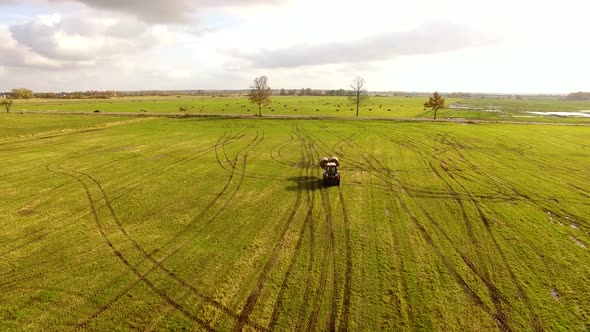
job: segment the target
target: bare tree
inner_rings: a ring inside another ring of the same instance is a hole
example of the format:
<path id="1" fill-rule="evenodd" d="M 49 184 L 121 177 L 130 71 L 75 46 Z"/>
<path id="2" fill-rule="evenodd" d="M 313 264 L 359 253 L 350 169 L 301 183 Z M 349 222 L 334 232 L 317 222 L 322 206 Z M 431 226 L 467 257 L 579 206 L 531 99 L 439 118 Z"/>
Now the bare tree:
<path id="1" fill-rule="evenodd" d="M 253 103 L 258 105 L 259 112 L 259 116 L 261 116 L 261 108 L 262 104 L 270 103 L 271 89 L 267 83 L 268 80 L 266 76 L 262 76 L 254 79 L 253 83 L 250 87 L 250 92 L 248 96 L 249 100 Z"/>
<path id="2" fill-rule="evenodd" d="M 438 92 L 434 92 L 432 97 L 430 97 L 428 102 L 424 103 L 424 109 L 429 108 L 433 110 L 434 112 L 434 120 L 436 120 L 437 115 L 437 111 L 445 107 L 445 100 Z"/>
<path id="3" fill-rule="evenodd" d="M 359 107 L 363 105 L 369 98 L 368 92 L 367 92 L 365 80 L 361 76 L 356 76 L 353 80 L 350 86 L 352 90 L 352 92 L 349 97 L 349 99 L 352 103 L 356 105 L 356 117 L 360 116 L 359 115 Z"/>
<path id="4" fill-rule="evenodd" d="M 0 106 L 3 106 L 6 110 L 7 114 L 9 112 L 11 107 L 13 103 L 13 101 L 12 100 L 7 98 L 8 99 L 4 99 L 0 100 Z"/>
<path id="5" fill-rule="evenodd" d="M 183 112 L 185 117 L 189 117 L 192 111 L 193 108 L 194 110 L 194 106 L 189 107 L 187 106 L 179 106 L 179 112 Z"/>

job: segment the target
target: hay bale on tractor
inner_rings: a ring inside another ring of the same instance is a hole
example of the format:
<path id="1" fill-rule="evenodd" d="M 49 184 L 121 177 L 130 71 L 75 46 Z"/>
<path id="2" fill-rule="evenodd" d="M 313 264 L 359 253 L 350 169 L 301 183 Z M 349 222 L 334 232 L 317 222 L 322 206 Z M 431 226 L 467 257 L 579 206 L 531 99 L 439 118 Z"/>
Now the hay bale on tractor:
<path id="1" fill-rule="evenodd" d="M 339 167 L 340 165 L 339 160 L 336 156 L 332 156 L 329 158 L 328 159 L 329 162 L 334 162 L 336 165 L 337 166 Z"/>

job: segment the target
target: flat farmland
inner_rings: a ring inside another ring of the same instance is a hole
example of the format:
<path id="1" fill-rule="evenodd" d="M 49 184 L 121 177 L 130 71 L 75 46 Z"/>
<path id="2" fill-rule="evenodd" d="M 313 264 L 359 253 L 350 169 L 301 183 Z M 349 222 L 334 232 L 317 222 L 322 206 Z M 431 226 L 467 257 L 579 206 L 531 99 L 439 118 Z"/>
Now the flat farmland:
<path id="1" fill-rule="evenodd" d="M 258 114 L 258 108 L 244 96 L 228 97 L 218 97 L 175 96 L 171 97 L 126 97 L 106 99 L 47 99 L 15 100 L 14 110 L 56 111 L 65 112 L 86 112 L 90 113 L 98 110 L 105 113 L 134 113 L 139 114 L 162 113 L 183 115 L 178 111 L 181 107 L 188 110 L 191 115 L 208 115 L 212 114 L 253 116 Z M 355 117 L 356 109 L 346 97 L 288 96 L 273 96 L 271 102 L 262 106 L 262 115 L 293 116 L 312 116 Z M 432 112 L 424 110 L 423 103 L 429 99 L 425 97 L 373 97 L 360 109 L 360 117 L 432 117 Z M 448 99 L 449 103 L 460 99 Z"/>
<path id="2" fill-rule="evenodd" d="M 427 123 L 366 121 L 239 119 L 225 120 L 0 114 L 0 179 L 0 330 L 123 330 L 270 331 L 483 330 L 520 331 L 589 330 L 590 322 L 590 130 L 583 126 Z M 341 160 L 342 186 L 322 188 L 318 158 L 336 154 Z"/>
<path id="3" fill-rule="evenodd" d="M 226 116 L 256 117 L 259 109 L 244 96 L 183 96 L 151 97 L 123 97 L 107 99 L 42 99 L 14 100 L 13 113 L 18 111 L 77 113 L 93 113 L 98 110 L 101 114 L 115 113 L 133 115 L 170 115 L 181 116 L 187 114 L 194 117 L 215 115 Z M 563 99 L 546 99 L 470 98 L 464 99 L 446 98 L 445 102 L 448 107 L 438 111 L 438 118 L 443 119 L 467 119 L 497 121 L 590 123 L 590 101 L 571 101 Z M 270 103 L 264 104 L 261 111 L 263 116 L 272 117 L 321 117 L 352 118 L 356 116 L 356 108 L 346 97 L 326 96 L 273 96 Z M 365 118 L 423 118 L 432 119 L 433 111 L 424 109 L 424 104 L 429 98 L 424 96 L 373 96 L 360 108 L 359 116 Z M 182 107 L 186 112 L 179 112 Z"/>

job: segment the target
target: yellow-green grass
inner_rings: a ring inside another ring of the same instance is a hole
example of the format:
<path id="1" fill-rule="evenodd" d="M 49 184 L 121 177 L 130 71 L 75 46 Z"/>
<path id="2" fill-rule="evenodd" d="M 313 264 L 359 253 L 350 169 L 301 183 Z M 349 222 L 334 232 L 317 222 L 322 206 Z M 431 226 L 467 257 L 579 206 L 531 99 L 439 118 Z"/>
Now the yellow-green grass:
<path id="1" fill-rule="evenodd" d="M 14 111 L 25 110 L 45 110 L 79 112 L 93 112 L 97 110 L 104 112 L 135 113 L 163 113 L 184 114 L 179 111 L 180 107 L 188 109 L 191 114 L 227 114 L 254 115 L 258 114 L 258 107 L 243 97 L 202 97 L 182 96 L 180 97 L 128 97 L 103 100 L 38 99 L 28 100 L 17 100 L 13 106 Z M 262 107 L 262 115 L 321 116 L 354 117 L 356 113 L 356 108 L 346 97 L 297 97 L 273 96 L 270 103 Z M 423 97 L 373 97 L 359 110 L 359 116 L 368 117 L 432 117 L 432 111 L 425 111 L 423 105 L 427 98 Z M 450 103 L 459 99 L 449 99 Z"/>
<path id="2" fill-rule="evenodd" d="M 121 113 L 144 114 L 160 113 L 181 115 L 186 114 L 179 111 L 181 107 L 192 115 L 229 115 L 254 116 L 258 114 L 257 105 L 250 103 L 246 97 L 240 96 L 229 97 L 225 96 L 184 96 L 144 97 L 126 97 L 107 99 L 44 99 L 16 100 L 13 106 L 13 112 L 30 111 L 86 112 L 92 113 L 98 110 L 102 113 Z M 529 113 L 531 111 L 559 111 L 576 112 L 582 110 L 590 110 L 590 101 L 570 101 L 558 99 L 464 99 L 446 98 L 446 105 L 459 105 L 468 109 L 446 108 L 438 111 L 438 118 L 457 119 L 474 119 L 527 122 L 569 122 L 573 123 L 590 122 L 590 118 L 547 116 Z M 355 117 L 357 108 L 345 97 L 314 96 L 272 96 L 271 103 L 262 106 L 262 116 L 284 116 Z M 427 98 L 422 96 L 398 96 L 392 97 L 374 96 L 360 108 L 359 116 L 373 118 L 433 118 L 433 110 L 425 110 L 423 105 Z"/>
<path id="3" fill-rule="evenodd" d="M 495 109 L 507 112 L 540 111 L 565 111 L 576 112 L 582 110 L 590 110 L 590 100 L 580 100 L 552 99 L 532 98 L 528 99 L 502 98 L 470 98 L 459 101 L 460 104 L 473 108 Z"/>
<path id="4" fill-rule="evenodd" d="M 579 116 L 552 114 L 546 115 L 536 114 L 530 112 L 564 112 L 585 115 L 579 111 L 590 111 L 590 101 L 577 101 L 561 99 L 547 99 L 535 98 L 525 99 L 491 98 L 470 98 L 457 101 L 452 104 L 447 103 L 448 108 L 441 110 L 439 114 L 442 117 L 455 118 L 459 117 L 471 119 L 478 119 L 518 121 L 581 123 L 586 123 L 590 122 L 589 116 Z M 465 109 L 452 108 L 458 106 Z"/>
<path id="5" fill-rule="evenodd" d="M 590 191 L 590 132 L 585 127 L 493 124 L 405 123 L 366 121 L 241 119 L 237 120 L 100 118 L 50 117 L 17 114 L 0 116 L 0 121 L 12 124 L 1 128 L 0 167 L 0 330 L 235 330 L 339 330 L 362 331 L 389 330 L 548 330 L 585 330 L 590 323 Z M 318 157 L 335 154 L 341 158 L 342 187 L 321 188 Z"/>

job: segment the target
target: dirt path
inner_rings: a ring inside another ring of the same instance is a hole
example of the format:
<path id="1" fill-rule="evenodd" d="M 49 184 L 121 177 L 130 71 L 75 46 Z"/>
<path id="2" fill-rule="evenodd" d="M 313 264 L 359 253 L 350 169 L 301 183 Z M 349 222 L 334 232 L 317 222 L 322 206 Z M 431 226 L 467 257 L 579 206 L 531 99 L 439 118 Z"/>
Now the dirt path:
<path id="1" fill-rule="evenodd" d="M 108 112 L 100 113 L 76 111 L 36 110 L 20 110 L 12 113 L 29 114 L 58 115 L 76 115 L 99 116 L 108 116 L 141 117 L 146 118 L 153 117 L 176 118 L 200 118 L 223 119 L 258 119 L 291 120 L 295 119 L 302 120 L 332 120 L 355 121 L 379 121 L 402 122 L 420 122 L 443 123 L 474 124 L 509 124 L 532 125 L 547 125 L 570 126 L 590 126 L 590 123 L 577 123 L 526 121 L 485 120 L 479 119 L 451 118 L 453 119 L 438 119 L 435 121 L 429 118 L 397 118 L 375 117 L 346 117 L 324 116 L 307 116 L 303 115 L 299 116 L 283 115 L 264 115 L 260 118 L 253 115 L 227 114 L 195 114 L 187 116 L 175 113 L 161 113 L 145 112 L 141 113 L 121 112 Z"/>

